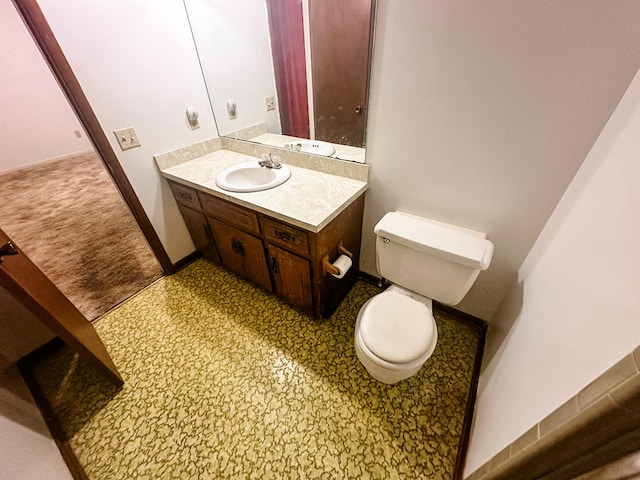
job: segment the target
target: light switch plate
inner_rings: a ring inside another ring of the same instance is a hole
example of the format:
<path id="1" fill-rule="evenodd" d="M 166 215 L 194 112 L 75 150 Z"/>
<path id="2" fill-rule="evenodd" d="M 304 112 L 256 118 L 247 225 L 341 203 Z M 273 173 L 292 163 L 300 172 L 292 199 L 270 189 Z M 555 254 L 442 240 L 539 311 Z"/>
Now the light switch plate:
<path id="1" fill-rule="evenodd" d="M 275 110 L 275 100 L 274 96 L 267 96 L 269 97 L 265 97 L 266 111 L 270 111 Z"/>
<path id="2" fill-rule="evenodd" d="M 132 148 L 140 146 L 140 142 L 135 131 L 133 127 L 121 129 L 119 130 L 115 130 L 114 133 L 122 150 L 126 150 Z"/>

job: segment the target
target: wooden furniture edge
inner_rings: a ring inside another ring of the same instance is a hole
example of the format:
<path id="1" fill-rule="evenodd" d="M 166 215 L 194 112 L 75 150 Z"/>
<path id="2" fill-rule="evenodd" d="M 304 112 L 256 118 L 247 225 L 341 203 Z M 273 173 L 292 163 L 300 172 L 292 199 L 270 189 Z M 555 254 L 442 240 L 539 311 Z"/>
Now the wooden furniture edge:
<path id="1" fill-rule="evenodd" d="M 36 359 L 55 349 L 62 348 L 65 344 L 58 336 L 42 346 L 20 359 L 17 363 L 18 369 L 38 408 L 52 437 L 56 444 L 64 461 L 68 468 L 72 477 L 76 480 L 90 480 L 83 466 L 80 462 L 56 417 L 51 406 L 47 400 L 42 390 L 33 376 L 29 367 Z"/>

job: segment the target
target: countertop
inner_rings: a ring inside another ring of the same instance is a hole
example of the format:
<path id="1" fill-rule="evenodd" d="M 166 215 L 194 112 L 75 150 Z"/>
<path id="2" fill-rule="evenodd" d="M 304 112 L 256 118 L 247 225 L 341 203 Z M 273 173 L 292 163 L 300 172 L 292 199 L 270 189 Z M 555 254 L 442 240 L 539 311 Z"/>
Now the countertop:
<path id="1" fill-rule="evenodd" d="M 214 182 L 217 174 L 231 165 L 249 161 L 258 161 L 258 158 L 228 150 L 218 150 L 212 153 L 160 170 L 163 176 L 178 183 L 194 188 L 291 224 L 312 232 L 318 232 L 368 189 L 368 183 L 361 181 L 317 171 L 288 165 L 291 170 L 291 177 L 284 184 L 264 191 L 244 193 L 231 192 L 220 189 Z"/>

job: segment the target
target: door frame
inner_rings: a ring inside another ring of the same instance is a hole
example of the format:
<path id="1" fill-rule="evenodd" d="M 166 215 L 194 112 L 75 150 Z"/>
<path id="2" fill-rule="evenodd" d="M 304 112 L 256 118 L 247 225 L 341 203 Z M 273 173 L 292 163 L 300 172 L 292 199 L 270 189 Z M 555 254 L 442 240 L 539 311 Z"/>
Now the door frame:
<path id="1" fill-rule="evenodd" d="M 172 274 L 180 267 L 172 263 L 167 253 L 140 202 L 104 132 L 92 108 L 36 0 L 12 0 L 26 26 L 67 99 L 83 127 L 87 135 L 129 208 L 165 274 Z"/>

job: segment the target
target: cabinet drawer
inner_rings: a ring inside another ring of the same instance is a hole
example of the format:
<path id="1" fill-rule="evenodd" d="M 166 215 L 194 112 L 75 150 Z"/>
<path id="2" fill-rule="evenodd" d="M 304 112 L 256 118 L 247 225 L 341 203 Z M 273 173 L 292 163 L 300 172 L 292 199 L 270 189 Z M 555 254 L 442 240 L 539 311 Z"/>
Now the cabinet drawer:
<path id="1" fill-rule="evenodd" d="M 260 229 L 256 213 L 250 211 L 244 208 L 231 203 L 203 193 L 199 193 L 200 201 L 204 212 L 208 215 L 232 226 L 253 234 L 260 235 Z"/>
<path id="2" fill-rule="evenodd" d="M 183 205 L 200 210 L 201 208 L 200 202 L 197 195 L 196 190 L 190 188 L 173 182 L 169 182 L 172 189 L 175 197 L 178 202 Z"/>
<path id="3" fill-rule="evenodd" d="M 260 221 L 264 235 L 270 242 L 284 246 L 293 251 L 304 254 L 309 253 L 307 232 L 268 218 L 260 217 Z"/>

